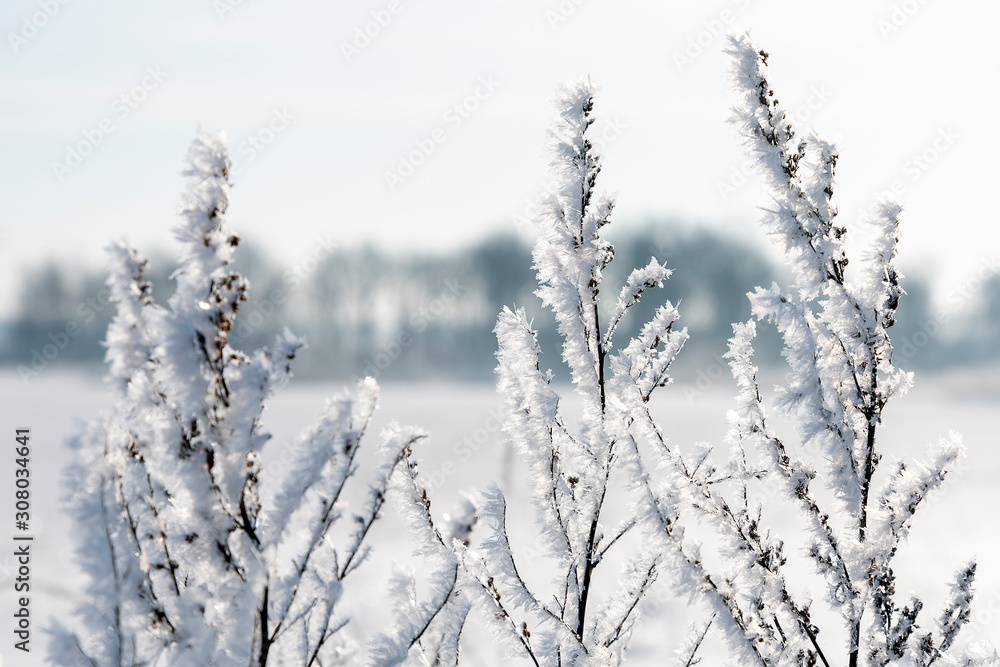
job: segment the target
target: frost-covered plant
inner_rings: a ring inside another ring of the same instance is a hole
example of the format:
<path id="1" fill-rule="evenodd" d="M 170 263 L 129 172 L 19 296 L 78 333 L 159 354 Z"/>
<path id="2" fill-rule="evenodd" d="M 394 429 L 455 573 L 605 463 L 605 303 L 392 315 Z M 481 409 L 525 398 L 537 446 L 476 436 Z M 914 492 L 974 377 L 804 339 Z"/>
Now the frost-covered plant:
<path id="1" fill-rule="evenodd" d="M 584 409 L 579 428 L 572 428 L 563 417 L 558 393 L 551 384 L 554 375 L 539 368 L 539 344 L 523 309 L 503 309 L 497 322 L 499 390 L 505 401 L 504 434 L 514 443 L 529 468 L 539 539 L 554 567 L 555 579 L 551 594 L 531 590 L 522 578 L 508 536 L 505 497 L 496 486 L 484 494 L 480 517 L 490 534 L 475 550 L 459 549 L 464 570 L 475 580 L 470 586 L 495 633 L 516 653 L 538 665 L 611 664 L 621 661 L 641 601 L 656 578 L 660 562 L 658 555 L 643 551 L 630 558 L 626 577 L 608 571 L 615 590 L 598 608 L 594 592 L 607 552 L 638 523 L 631 514 L 618 523 L 604 514 L 614 484 L 628 485 L 630 478 L 620 472 L 628 459 L 628 407 L 644 405 L 656 388 L 668 384 L 670 364 L 688 336 L 674 328 L 678 312 L 669 302 L 659 308 L 638 336 L 619 349 L 613 346 L 614 333 L 625 313 L 648 288 L 659 286 L 671 273 L 654 259 L 644 268 L 632 272 L 611 308 L 603 311 L 600 296 L 602 273 L 613 259 L 613 247 L 600 235 L 613 210 L 614 199 L 595 190 L 601 162 L 586 134 L 592 124 L 594 87 L 586 80 L 565 86 L 556 102 L 557 114 L 551 134 L 552 173 L 559 186 L 544 202 L 535 221 L 539 235 L 533 254 L 542 303 L 553 311 L 563 343 L 563 356 Z"/>
<path id="2" fill-rule="evenodd" d="M 477 509 L 471 500 L 465 498 L 454 513 L 442 515 L 436 523 L 430 511 L 430 501 L 427 491 L 420 482 L 412 450 L 408 444 L 424 437 L 423 433 L 411 430 L 409 436 L 394 425 L 387 429 L 388 443 L 403 439 L 407 442 L 404 462 L 390 484 L 389 492 L 405 522 L 415 536 L 417 544 L 416 555 L 423 557 L 425 567 L 419 580 L 415 573 L 398 568 L 390 583 L 394 621 L 389 626 L 389 631 L 376 637 L 371 646 L 371 664 L 375 667 L 385 667 L 402 664 L 427 665 L 459 665 L 460 642 L 471 603 L 463 590 L 463 573 L 453 544 L 467 546 L 474 526 L 478 520 Z M 431 588 L 428 598 L 421 601 L 417 590 L 419 582 Z"/>
<path id="3" fill-rule="evenodd" d="M 876 236 L 853 281 L 846 275 L 845 229 L 837 224 L 833 195 L 837 150 L 831 142 L 815 134 L 799 137 L 772 91 L 767 68 L 768 56 L 746 36 L 732 37 L 733 80 L 741 98 L 735 115 L 774 201 L 764 214 L 763 226 L 787 258 L 793 272 L 795 293 L 785 295 L 777 285 L 749 293 L 753 316 L 773 323 L 783 337 L 788 383 L 776 389 L 775 406 L 796 423 L 801 447 L 788 446 L 768 421 L 752 358 L 755 322 L 735 325 L 728 356 L 738 386 L 737 409 L 730 417 L 739 499 L 730 505 L 718 495 L 700 508 L 719 528 L 725 572 L 702 587 L 712 596 L 724 590 L 726 605 L 713 607 L 741 664 L 784 665 L 995 665 L 996 654 L 986 647 L 974 647 L 961 656 L 955 649 L 956 636 L 969 618 L 975 562 L 960 568 L 944 612 L 935 620 L 917 622 L 923 605 L 919 599 L 899 600 L 892 563 L 916 511 L 965 450 L 955 433 L 937 443 L 927 462 L 899 463 L 879 477 L 880 454 L 876 437 L 887 401 L 909 390 L 913 377 L 892 366 L 892 345 L 888 335 L 902 291 L 895 262 L 900 206 L 884 203 L 872 220 Z M 816 627 L 809 602 L 791 593 L 782 541 L 761 526 L 761 508 L 748 500 L 747 485 L 762 478 L 784 502 L 797 506 L 808 533 L 807 556 L 828 584 L 824 599 L 841 617 L 844 631 Z M 813 481 L 827 488 L 818 494 Z"/>
<path id="4" fill-rule="evenodd" d="M 183 247 L 175 292 L 166 308 L 153 303 L 143 272 L 146 261 L 125 244 L 112 244 L 110 286 L 118 311 L 106 334 L 108 377 L 117 402 L 112 412 L 91 424 L 76 442 L 80 458 L 69 474 L 77 492 L 70 505 L 79 535 L 78 555 L 89 578 L 88 602 L 78 610 L 86 635 L 56 626 L 49 659 L 58 665 L 328 665 L 340 662 L 337 633 L 349 620 L 337 613 L 344 580 L 365 561 L 365 539 L 382 509 L 389 478 L 404 460 L 412 437 L 393 436 L 386 442 L 382 464 L 369 484 L 368 496 L 343 536 L 333 540 L 332 528 L 344 515 L 342 492 L 357 468 L 356 456 L 376 405 L 378 387 L 372 379 L 361 381 L 353 392 L 332 398 L 317 425 L 281 457 L 287 474 L 270 476 L 261 450 L 270 437 L 262 422 L 263 407 L 275 388 L 289 379 L 291 362 L 305 343 L 288 332 L 270 349 L 247 354 L 229 345 L 229 334 L 248 289 L 247 281 L 229 268 L 240 238 L 226 227 L 230 161 L 223 137 L 201 132 L 189 151 L 189 187 L 176 236 Z"/>

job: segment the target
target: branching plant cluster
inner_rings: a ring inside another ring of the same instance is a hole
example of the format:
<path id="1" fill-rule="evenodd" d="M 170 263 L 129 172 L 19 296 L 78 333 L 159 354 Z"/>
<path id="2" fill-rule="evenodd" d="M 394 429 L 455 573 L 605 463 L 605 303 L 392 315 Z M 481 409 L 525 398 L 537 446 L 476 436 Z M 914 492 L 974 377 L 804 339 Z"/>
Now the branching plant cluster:
<path id="1" fill-rule="evenodd" d="M 671 383 L 671 365 L 688 339 L 677 305 L 665 301 L 630 340 L 615 335 L 631 308 L 672 274 L 657 258 L 631 273 L 614 298 L 602 300 L 603 274 L 615 256 L 603 234 L 616 202 L 597 188 L 602 162 L 590 140 L 595 89 L 587 79 L 566 85 L 558 96 L 549 149 L 555 183 L 537 213 L 534 258 L 539 298 L 555 317 L 580 416 L 569 417 L 553 372 L 542 369 L 538 338 L 523 309 L 503 308 L 496 325 L 498 390 L 505 400 L 503 432 L 527 468 L 537 539 L 545 554 L 526 568 L 509 525 L 507 498 L 493 485 L 452 514 L 437 516 L 417 468 L 426 433 L 392 424 L 382 433 L 378 465 L 368 480 L 367 499 L 352 513 L 344 501 L 377 401 L 378 387 L 371 378 L 331 401 L 317 423 L 294 445 L 291 465 L 269 474 L 263 409 L 276 388 L 285 383 L 304 342 L 288 332 L 271 349 L 248 354 L 232 348 L 228 337 L 249 284 L 229 267 L 240 238 L 226 227 L 229 158 L 222 138 L 201 133 L 189 154 L 191 183 L 177 236 L 183 247 L 176 292 L 165 307 L 153 303 L 139 253 L 123 244 L 112 245 L 110 286 L 119 311 L 107 334 L 108 378 L 117 400 L 115 408 L 78 437 L 80 460 L 72 471 L 81 563 L 89 576 L 91 604 L 80 612 L 85 633 L 57 627 L 52 652 L 56 664 L 136 665 L 329 665 L 355 662 L 338 638 L 350 618 L 342 609 L 353 572 L 364 565 L 371 528 L 390 504 L 413 533 L 423 569 L 386 575 L 392 620 L 365 650 L 371 665 L 459 665 L 465 626 L 477 617 L 507 654 L 535 665 L 619 665 L 656 585 L 693 604 L 694 624 L 674 659 L 676 665 L 695 665 L 707 645 L 723 643 L 734 664 L 773 666 L 997 665 L 994 649 L 958 639 L 971 614 L 976 562 L 959 567 L 943 610 L 933 615 L 919 598 L 901 594 L 893 566 L 916 512 L 965 452 L 959 435 L 943 437 L 923 460 L 883 466 L 877 436 L 887 403 L 909 389 L 913 376 L 894 367 L 889 333 L 903 292 L 896 263 L 901 207 L 885 202 L 871 219 L 875 241 L 851 272 L 833 197 L 839 152 L 830 140 L 794 129 L 771 87 L 766 54 L 745 35 L 730 38 L 736 124 L 771 196 L 761 223 L 792 268 L 792 289 L 758 287 L 748 294 L 754 319 L 734 325 L 727 357 L 738 389 L 725 452 L 674 442 L 653 413 L 654 394 Z M 771 323 L 783 337 L 787 381 L 765 400 L 753 358 L 757 322 Z M 790 555 L 753 492 L 763 484 L 798 513 L 805 550 Z M 817 585 L 806 591 L 792 573 L 791 558 L 806 559 Z M 779 434 L 770 416 L 773 409 L 796 426 L 792 435 Z"/>

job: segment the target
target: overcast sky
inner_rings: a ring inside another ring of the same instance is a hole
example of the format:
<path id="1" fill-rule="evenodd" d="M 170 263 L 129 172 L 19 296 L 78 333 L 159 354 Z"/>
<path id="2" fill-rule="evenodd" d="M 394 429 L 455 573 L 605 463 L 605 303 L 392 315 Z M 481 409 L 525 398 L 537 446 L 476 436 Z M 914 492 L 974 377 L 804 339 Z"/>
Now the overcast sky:
<path id="1" fill-rule="evenodd" d="M 514 225 L 545 181 L 544 141 L 551 112 L 549 100 L 562 81 L 589 75 L 601 88 L 596 110 L 606 132 L 604 186 L 619 193 L 617 229 L 670 217 L 729 231 L 763 244 L 755 222 L 766 199 L 749 173 L 733 127 L 726 123 L 734 98 L 727 84 L 723 31 L 745 28 L 767 50 L 780 99 L 800 122 L 840 142 L 838 205 L 848 225 L 895 182 L 906 207 L 904 269 L 943 268 L 939 296 L 962 286 L 1000 250 L 997 192 L 998 4 L 963 0 L 807 2 L 755 0 L 692 2 L 605 0 L 509 0 L 492 3 L 452 0 L 371 0 L 347 2 L 236 0 L 4 0 L 0 14 L 0 115 L 2 214 L 0 225 L 0 277 L 5 284 L 0 313 L 9 311 L 20 270 L 49 256 L 98 262 L 108 240 L 125 235 L 147 252 L 160 245 L 172 250 L 171 232 L 180 200 L 184 153 L 199 124 L 227 132 L 238 169 L 230 212 L 234 228 L 274 250 L 280 262 L 293 262 L 328 234 L 347 245 L 370 241 L 396 249 L 451 248 Z M 400 160 L 420 163 L 410 174 Z"/>

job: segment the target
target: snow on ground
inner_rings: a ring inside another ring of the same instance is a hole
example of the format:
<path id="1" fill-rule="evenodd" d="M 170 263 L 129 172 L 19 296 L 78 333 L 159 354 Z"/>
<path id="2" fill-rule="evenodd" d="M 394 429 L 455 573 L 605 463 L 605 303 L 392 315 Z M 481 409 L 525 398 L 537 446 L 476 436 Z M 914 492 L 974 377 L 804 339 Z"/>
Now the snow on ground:
<path id="1" fill-rule="evenodd" d="M 62 479 L 62 469 L 71 456 L 66 437 L 109 403 L 102 383 L 84 374 L 48 371 L 25 385 L 14 372 L 0 373 L 0 394 L 4 405 L 1 430 L 11 445 L 0 459 L 0 497 L 4 495 L 0 555 L 0 663 L 12 667 L 44 664 L 45 626 L 51 617 L 67 618 L 69 610 L 80 601 L 80 579 L 67 538 L 68 519 L 59 511 L 59 499 L 73 483 Z M 895 457 L 917 457 L 928 444 L 951 429 L 964 433 L 969 455 L 957 473 L 917 516 L 910 538 L 897 563 L 900 590 L 919 592 L 928 604 L 926 622 L 937 616 L 950 573 L 971 557 L 979 558 L 977 600 L 966 638 L 989 639 L 1000 646 L 1000 510 L 1000 453 L 996 426 L 1000 415 L 1000 399 L 995 374 L 983 372 L 973 377 L 919 377 L 915 391 L 889 407 L 880 442 L 888 464 Z M 511 529 L 529 580 L 545 586 L 545 567 L 534 558 L 531 509 L 524 500 L 522 471 L 498 433 L 500 400 L 490 385 L 390 385 L 383 388 L 381 406 L 365 446 L 371 453 L 378 441 L 373 437 L 390 419 L 423 426 L 432 436 L 418 453 L 423 477 L 430 482 L 435 513 L 447 511 L 462 490 L 475 490 L 494 480 L 516 497 L 511 504 Z M 33 631 L 30 656 L 14 650 L 11 620 L 14 608 L 13 505 L 14 428 L 32 429 L 33 552 L 31 613 Z M 347 587 L 355 606 L 348 636 L 361 645 L 387 621 L 385 585 L 393 560 L 406 561 L 413 545 L 391 512 L 373 536 L 374 555 Z M 721 442 L 725 430 L 724 413 L 731 405 L 729 386 L 721 382 L 701 393 L 675 387 L 662 391 L 656 412 L 675 443 Z M 327 395 L 340 386 L 293 382 L 273 400 L 265 416 L 275 437 L 264 456 L 273 461 L 317 417 Z M 661 664 L 689 625 L 687 601 L 671 599 L 662 583 L 655 606 L 638 625 L 631 664 Z M 466 639 L 463 664 L 500 664 L 476 621 Z M 764 505 L 794 556 L 796 519 L 775 506 Z M 360 662 L 364 652 L 357 652 L 351 662 Z M 641 548 L 635 541 L 621 548 Z"/>

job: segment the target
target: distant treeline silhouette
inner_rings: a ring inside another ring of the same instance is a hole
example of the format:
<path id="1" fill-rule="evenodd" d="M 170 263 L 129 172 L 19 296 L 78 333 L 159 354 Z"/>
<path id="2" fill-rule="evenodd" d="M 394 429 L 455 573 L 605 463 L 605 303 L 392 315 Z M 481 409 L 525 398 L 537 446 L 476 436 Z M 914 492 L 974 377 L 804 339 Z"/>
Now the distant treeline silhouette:
<path id="1" fill-rule="evenodd" d="M 530 318 L 540 314 L 529 244 L 512 235 L 497 235 L 451 253 L 398 256 L 374 247 L 345 248 L 320 240 L 311 251 L 290 266 L 279 266 L 251 241 L 242 243 L 237 269 L 251 280 L 250 298 L 239 314 L 232 340 L 245 351 L 271 344 L 286 322 L 310 343 L 295 371 L 305 377 L 340 379 L 370 375 L 379 379 L 492 381 L 497 345 L 493 330 L 496 314 L 504 303 L 524 306 Z M 621 283 L 625 276 L 614 275 L 616 267 L 644 265 L 653 255 L 675 272 L 662 290 L 639 303 L 621 328 L 628 337 L 665 300 L 684 303 L 682 324 L 693 336 L 674 366 L 675 376 L 687 382 L 711 380 L 727 367 L 722 358 L 733 323 L 750 317 L 746 291 L 782 277 L 770 259 L 754 247 L 711 230 L 670 223 L 650 225 L 614 241 L 617 260 L 609 269 L 610 284 Z M 17 367 L 25 378 L 49 368 L 101 363 L 105 354 L 101 341 L 112 314 L 103 270 L 98 267 L 67 267 L 53 262 L 26 273 L 20 286 L 19 311 L 0 328 L 0 364 Z M 893 332 L 898 366 L 905 368 L 937 369 L 1000 356 L 1000 278 L 993 276 L 955 311 L 934 311 L 927 284 L 910 276 Z M 153 255 L 147 273 L 158 303 L 170 293 L 174 263 Z M 558 350 L 556 333 L 547 317 L 537 319 L 542 350 Z M 764 365 L 778 361 L 777 357 L 758 359 Z M 761 349 L 780 349 L 776 343 L 762 345 Z M 558 359 L 544 362 L 560 369 Z M 605 306 L 618 296 L 606 295 Z"/>

